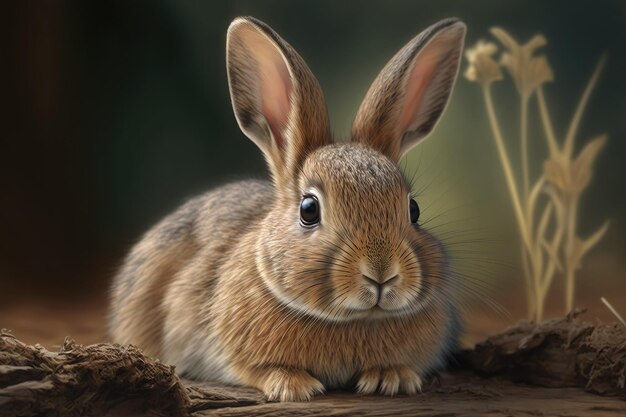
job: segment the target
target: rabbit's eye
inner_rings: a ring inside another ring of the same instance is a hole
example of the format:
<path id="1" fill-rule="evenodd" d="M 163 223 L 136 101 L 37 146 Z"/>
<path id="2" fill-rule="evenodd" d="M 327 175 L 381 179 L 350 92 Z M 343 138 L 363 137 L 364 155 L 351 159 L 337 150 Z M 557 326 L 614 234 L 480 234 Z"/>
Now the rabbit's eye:
<path id="1" fill-rule="evenodd" d="M 305 226 L 312 226 L 320 222 L 320 207 L 318 199 L 313 195 L 305 195 L 302 199 L 300 206 L 300 213 L 301 223 Z"/>
<path id="2" fill-rule="evenodd" d="M 410 219 L 411 223 L 417 223 L 418 220 L 420 215 L 420 210 L 418 205 L 416 201 L 415 201 L 412 197 L 409 202 L 409 209 Z"/>

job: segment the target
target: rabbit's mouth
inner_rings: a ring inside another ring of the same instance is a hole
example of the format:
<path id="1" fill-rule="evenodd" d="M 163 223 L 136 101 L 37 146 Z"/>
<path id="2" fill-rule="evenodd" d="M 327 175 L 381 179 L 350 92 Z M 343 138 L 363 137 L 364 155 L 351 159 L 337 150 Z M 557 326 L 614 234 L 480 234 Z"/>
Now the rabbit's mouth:
<path id="1" fill-rule="evenodd" d="M 405 305 L 399 306 L 389 306 L 378 303 L 370 307 L 353 308 L 345 312 L 348 320 L 375 319 L 387 319 L 395 317 L 398 317 L 410 314 L 415 313 L 415 310 Z"/>
<path id="2" fill-rule="evenodd" d="M 396 316 L 395 309 L 391 310 L 387 309 L 385 309 L 378 304 L 368 310 L 368 318 L 387 318 L 391 316 Z"/>

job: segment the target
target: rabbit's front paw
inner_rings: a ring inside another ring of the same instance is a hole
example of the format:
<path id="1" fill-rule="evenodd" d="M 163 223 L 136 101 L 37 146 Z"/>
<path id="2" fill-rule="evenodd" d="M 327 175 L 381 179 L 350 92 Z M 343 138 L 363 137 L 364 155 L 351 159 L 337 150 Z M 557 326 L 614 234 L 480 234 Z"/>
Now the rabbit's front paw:
<path id="1" fill-rule="evenodd" d="M 422 385 L 422 381 L 419 375 L 413 370 L 405 366 L 398 366 L 383 369 L 377 368 L 373 368 L 363 371 L 360 376 L 357 385 L 357 391 L 362 394 L 371 394 L 377 391 L 383 394 L 392 396 L 398 393 L 412 395 L 421 392 Z"/>
<path id="2" fill-rule="evenodd" d="M 309 401 L 315 393 L 324 393 L 324 387 L 322 383 L 313 377 L 306 371 L 299 369 L 276 367 L 268 370 L 263 379 L 262 385 L 262 389 L 269 401 Z"/>

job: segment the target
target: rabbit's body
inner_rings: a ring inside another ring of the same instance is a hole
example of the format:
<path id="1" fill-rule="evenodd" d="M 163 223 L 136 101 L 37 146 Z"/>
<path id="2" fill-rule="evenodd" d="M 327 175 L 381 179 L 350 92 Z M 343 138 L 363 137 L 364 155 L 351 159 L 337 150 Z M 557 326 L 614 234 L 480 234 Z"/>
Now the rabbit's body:
<path id="1" fill-rule="evenodd" d="M 264 391 L 270 399 L 303 400 L 325 389 L 355 383 L 359 392 L 414 393 L 421 388 L 421 376 L 440 367 L 456 342 L 460 323 L 446 253 L 440 242 L 417 224 L 419 209 L 411 196 L 411 187 L 397 167 L 399 156 L 430 131 L 443 110 L 457 70 L 465 26 L 454 20 L 440 22 L 415 39 L 392 60 L 371 89 L 355 120 L 352 142 L 333 144 L 319 86 L 300 57 L 268 27 L 254 19 L 238 19 L 230 27 L 228 45 L 229 78 L 234 109 L 241 127 L 267 155 L 273 182 L 249 181 L 230 184 L 192 200 L 157 225 L 134 247 L 114 284 L 110 330 L 116 342 L 136 344 L 191 377 L 254 386 Z M 418 98 L 401 99 L 404 90 Z"/>
<path id="2" fill-rule="evenodd" d="M 250 209 L 263 207 L 260 203 L 270 200 L 274 191 L 268 181 L 251 180 L 229 184 L 192 199 L 149 231 L 133 249 L 116 279 L 114 287 L 110 331 L 115 340 L 129 342 L 142 347 L 147 354 L 158 357 L 177 365 L 179 371 L 208 378 L 233 380 L 219 354 L 211 331 L 200 334 L 189 323 L 205 322 L 210 326 L 212 315 L 202 317 L 214 305 L 216 288 L 223 266 L 238 242 L 246 239 L 246 231 L 250 232 L 260 213 Z"/>

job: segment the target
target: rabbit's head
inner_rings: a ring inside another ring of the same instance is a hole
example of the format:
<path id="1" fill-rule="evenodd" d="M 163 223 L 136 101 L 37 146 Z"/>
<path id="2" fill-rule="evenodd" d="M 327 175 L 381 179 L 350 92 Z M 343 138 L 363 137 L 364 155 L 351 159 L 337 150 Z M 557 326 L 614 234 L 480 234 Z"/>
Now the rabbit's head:
<path id="1" fill-rule="evenodd" d="M 282 303 L 302 313 L 330 320 L 343 321 L 355 319 L 392 317 L 415 313 L 431 302 L 449 302 L 450 288 L 445 252 L 440 242 L 418 225 L 419 208 L 398 165 L 400 157 L 429 134 L 444 111 L 457 76 L 465 33 L 465 24 L 455 19 L 444 20 L 432 26 L 413 39 L 392 58 L 373 83 L 356 115 L 350 141 L 334 143 L 330 130 L 324 98 L 318 83 L 300 56 L 268 26 L 252 18 L 238 18 L 230 26 L 227 39 L 227 61 L 230 91 L 235 115 L 242 130 L 264 153 L 272 175 L 275 190 L 268 214 L 256 225 L 257 245 L 251 261 L 256 262 L 266 286 Z"/>

